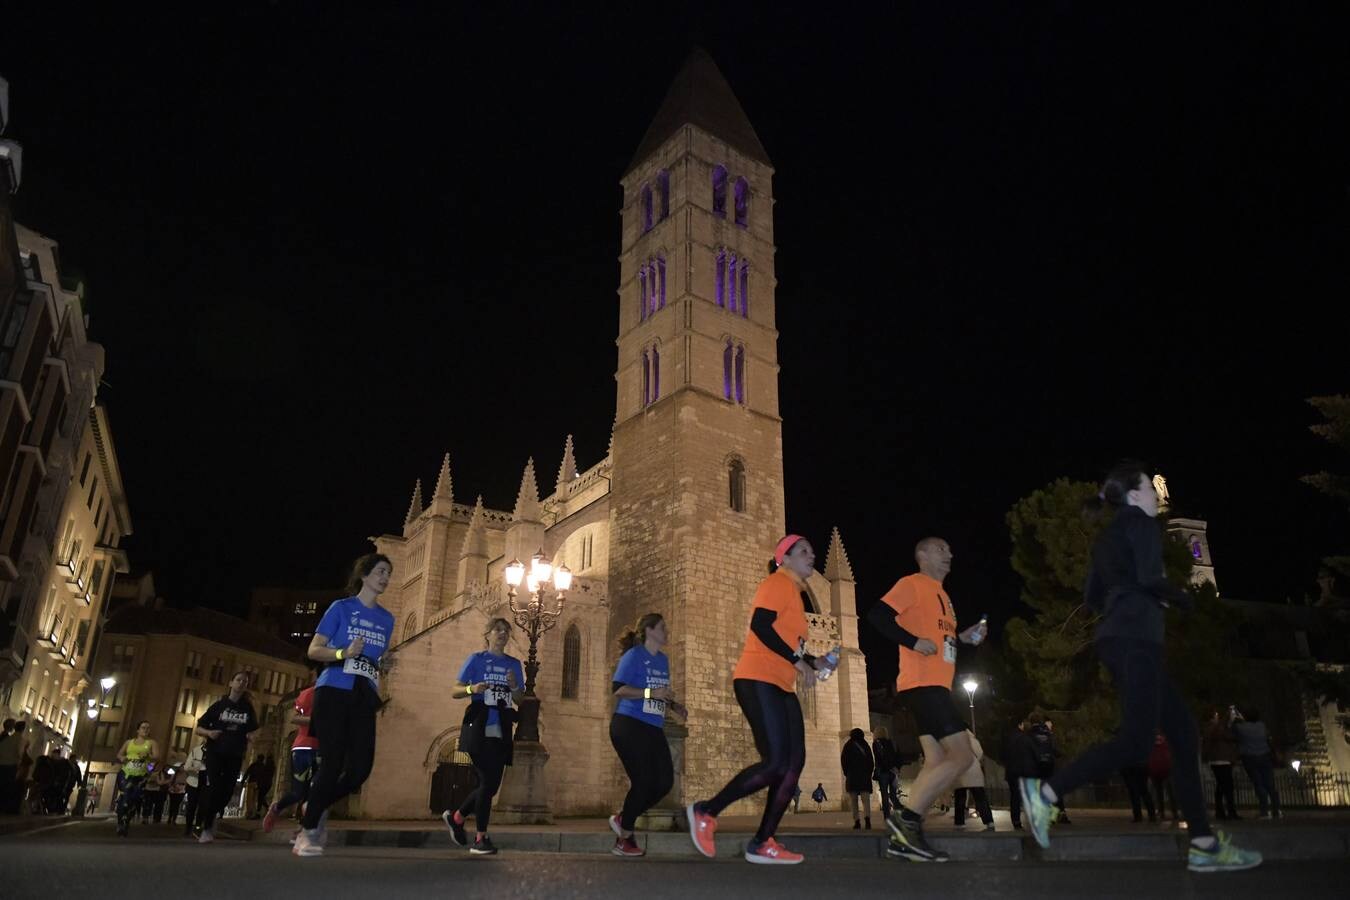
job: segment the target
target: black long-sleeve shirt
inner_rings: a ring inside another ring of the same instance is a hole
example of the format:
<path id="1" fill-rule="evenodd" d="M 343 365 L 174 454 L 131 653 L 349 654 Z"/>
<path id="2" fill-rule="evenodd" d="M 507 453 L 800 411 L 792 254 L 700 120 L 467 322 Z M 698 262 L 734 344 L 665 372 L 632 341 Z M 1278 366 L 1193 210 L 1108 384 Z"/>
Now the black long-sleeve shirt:
<path id="1" fill-rule="evenodd" d="M 1190 595 L 1183 589 L 1169 582 L 1164 573 L 1161 529 L 1155 520 L 1136 506 L 1124 506 L 1096 539 L 1084 591 L 1085 604 L 1102 616 L 1095 633 L 1095 638 L 1122 637 L 1163 643 L 1165 628 L 1164 608 L 1169 605 L 1190 607 Z"/>

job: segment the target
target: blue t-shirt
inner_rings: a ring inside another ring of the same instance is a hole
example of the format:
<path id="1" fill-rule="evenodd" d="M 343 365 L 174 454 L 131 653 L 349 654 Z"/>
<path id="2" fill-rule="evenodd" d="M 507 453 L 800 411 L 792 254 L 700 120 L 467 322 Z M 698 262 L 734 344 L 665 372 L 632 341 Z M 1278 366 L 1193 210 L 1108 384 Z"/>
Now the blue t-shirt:
<path id="1" fill-rule="evenodd" d="M 316 634 L 324 635 L 333 649 L 346 648 L 358 636 L 364 638 L 364 648 L 360 656 L 344 660 L 325 667 L 316 682 L 316 687 L 334 687 L 351 691 L 358 676 L 366 677 L 373 688 L 378 688 L 379 675 L 377 663 L 388 645 L 394 624 L 394 615 L 377 604 L 373 607 L 366 607 L 356 596 L 332 602 L 316 628 Z"/>
<path id="2" fill-rule="evenodd" d="M 668 687 L 670 682 L 668 657 L 663 653 L 651 654 L 639 643 L 625 652 L 617 665 L 612 681 L 641 689 L 663 687 Z M 658 699 L 623 698 L 618 701 L 615 712 L 657 727 L 663 727 L 667 702 Z"/>
<path id="3" fill-rule="evenodd" d="M 514 672 L 517 689 L 523 688 L 525 680 L 521 661 L 509 655 L 495 656 L 488 649 L 473 654 L 465 661 L 456 679 L 460 684 L 471 685 L 485 682 L 490 686 L 485 692 L 472 694 L 471 702 L 489 705 L 487 724 L 489 728 L 500 725 L 499 708 L 515 708 L 507 680 L 507 672 Z"/>

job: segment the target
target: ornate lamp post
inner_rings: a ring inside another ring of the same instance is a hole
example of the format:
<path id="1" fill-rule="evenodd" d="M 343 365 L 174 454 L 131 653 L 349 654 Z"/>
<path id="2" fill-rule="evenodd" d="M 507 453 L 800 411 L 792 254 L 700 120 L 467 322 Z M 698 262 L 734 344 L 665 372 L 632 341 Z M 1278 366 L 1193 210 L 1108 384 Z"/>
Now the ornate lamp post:
<path id="1" fill-rule="evenodd" d="M 963 682 L 962 686 L 968 694 L 970 709 L 971 727 L 972 733 L 975 733 L 975 710 L 973 698 L 979 686 L 977 681 L 973 678 L 968 678 Z"/>
<path id="2" fill-rule="evenodd" d="M 85 766 L 76 800 L 76 807 L 72 814 L 76 817 L 84 817 L 87 804 L 88 784 L 98 727 L 101 722 L 101 710 L 106 707 L 108 694 L 116 686 L 116 679 L 112 676 L 105 676 L 100 681 L 101 695 L 98 701 L 90 697 L 87 701 L 86 715 L 93 720 L 92 735 L 89 744 L 89 748 L 85 761 Z"/>
<path id="3" fill-rule="evenodd" d="M 514 558 L 505 568 L 504 576 L 508 587 L 509 605 L 515 624 L 522 629 L 529 639 L 529 651 L 525 668 L 526 678 L 516 739 L 520 741 L 539 741 L 538 726 L 539 702 L 534 690 L 538 669 L 537 644 L 540 637 L 557 625 L 563 611 L 566 591 L 571 587 L 572 573 L 563 565 L 555 570 L 543 554 L 542 549 L 532 557 L 528 574 L 524 564 Z M 545 606 L 545 595 L 552 590 L 556 591 L 550 608 Z M 518 601 L 518 588 L 524 580 L 526 591 L 524 598 Z"/>

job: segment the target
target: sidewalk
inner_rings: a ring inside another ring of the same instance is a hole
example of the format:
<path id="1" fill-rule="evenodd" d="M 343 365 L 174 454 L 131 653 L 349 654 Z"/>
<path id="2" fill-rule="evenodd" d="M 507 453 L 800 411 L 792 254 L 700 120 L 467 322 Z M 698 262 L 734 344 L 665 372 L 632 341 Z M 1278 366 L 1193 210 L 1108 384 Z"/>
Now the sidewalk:
<path id="1" fill-rule="evenodd" d="M 1040 849 L 1025 831 L 1013 831 L 1006 810 L 995 811 L 995 832 L 985 832 L 977 819 L 969 819 L 965 829 L 956 830 L 950 814 L 929 816 L 926 827 L 931 843 L 960 860 L 1182 860 L 1188 838 L 1186 830 L 1170 826 L 1131 822 L 1128 810 L 1071 810 L 1072 825 L 1055 825 L 1049 850 Z M 1350 810 L 1297 811 L 1278 821 L 1248 819 L 1223 824 L 1241 845 L 1257 849 L 1273 860 L 1350 858 Z M 777 833 L 786 845 L 805 854 L 845 858 L 883 858 L 888 835 L 879 813 L 873 818 L 873 831 L 853 831 L 851 817 L 843 811 L 788 813 Z M 609 853 L 615 839 L 605 818 L 561 819 L 550 825 L 492 825 L 493 842 L 503 849 L 532 852 Z M 330 846 L 390 846 L 408 848 L 445 849 L 453 847 L 441 821 L 430 817 L 422 820 L 380 821 L 330 820 Z M 758 825 L 757 816 L 722 816 L 716 844 L 719 856 L 738 856 Z M 282 843 L 288 842 L 295 826 L 290 820 L 281 821 L 270 835 L 263 833 L 257 820 L 224 820 L 216 830 L 222 835 L 247 840 Z M 691 856 L 696 854 L 687 834 L 682 832 L 638 832 L 637 843 L 654 856 Z"/>

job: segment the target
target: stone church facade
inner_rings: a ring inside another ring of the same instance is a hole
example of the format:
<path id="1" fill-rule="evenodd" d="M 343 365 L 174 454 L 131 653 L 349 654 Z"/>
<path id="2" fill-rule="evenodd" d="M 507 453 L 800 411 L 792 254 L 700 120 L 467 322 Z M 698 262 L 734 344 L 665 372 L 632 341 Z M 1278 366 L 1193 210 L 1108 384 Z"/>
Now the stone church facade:
<path id="1" fill-rule="evenodd" d="M 431 814 L 433 785 L 458 763 L 455 746 L 465 701 L 449 697 L 454 678 L 465 656 L 483 647 L 484 626 L 494 616 L 510 617 L 502 569 L 512 558 L 527 562 L 538 550 L 575 573 L 561 619 L 539 642 L 540 743 L 547 749 L 546 792 L 553 815 L 608 815 L 620 806 L 627 784 L 608 737 L 611 675 L 619 655 L 616 638 L 644 612 L 660 611 L 670 623 L 672 684 L 690 711 L 687 726 L 667 725 L 676 749 L 677 784 L 668 803 L 708 796 L 756 756 L 750 734 L 732 694 L 731 673 L 745 638 L 752 598 L 774 546 L 786 529 L 774 289 L 772 165 L 737 100 L 710 57 L 696 50 L 678 74 L 623 179 L 615 424 L 605 457 L 579 469 L 569 435 L 555 481 L 542 496 L 533 460 L 525 465 L 515 506 L 510 512 L 457 502 L 448 454 L 427 503 L 418 484 L 401 533 L 381 535 L 374 544 L 394 562 L 394 580 L 381 601 L 397 616 L 392 668 L 381 686 L 389 701 L 379 715 L 375 770 L 351 811 L 366 818 L 418 818 Z M 843 646 L 841 667 L 833 680 L 800 687 L 807 722 L 806 790 L 822 781 L 833 797 L 843 797 L 838 753 L 851 727 L 868 728 L 866 677 L 858 640 L 853 576 L 839 533 L 811 536 L 826 565 L 808 581 L 817 612 L 811 618 L 813 650 Z M 509 651 L 523 660 L 529 649 L 517 628 Z M 732 811 L 754 811 L 763 800 L 756 796 Z M 521 773 L 519 764 L 507 774 L 504 796 Z"/>

